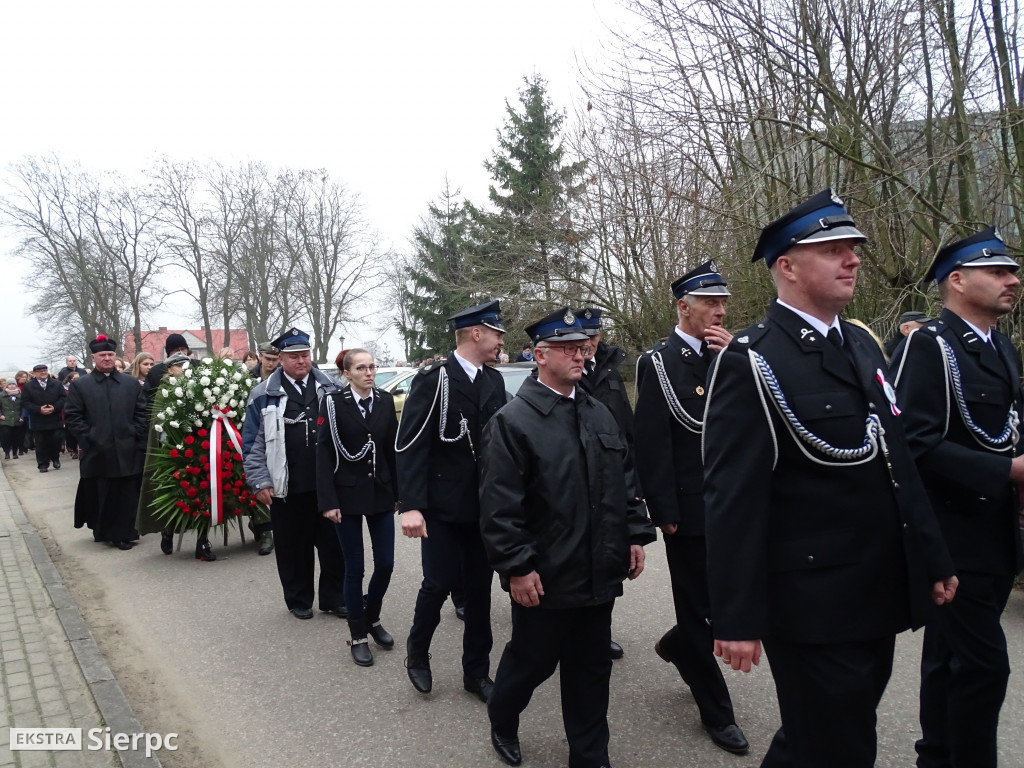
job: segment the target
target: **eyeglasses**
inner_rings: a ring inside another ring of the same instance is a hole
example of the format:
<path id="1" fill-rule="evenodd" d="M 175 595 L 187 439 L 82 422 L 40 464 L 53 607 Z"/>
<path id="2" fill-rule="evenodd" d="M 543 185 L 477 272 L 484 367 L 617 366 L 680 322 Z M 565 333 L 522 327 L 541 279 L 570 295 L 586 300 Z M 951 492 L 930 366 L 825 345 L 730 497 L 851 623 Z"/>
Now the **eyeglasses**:
<path id="1" fill-rule="evenodd" d="M 548 350 L 559 349 L 567 357 L 573 358 L 578 353 L 585 357 L 589 349 L 589 344 L 583 344 L 573 345 L 569 344 L 561 344 L 557 345 L 544 345 L 537 348 Z"/>
<path id="2" fill-rule="evenodd" d="M 362 373 L 369 371 L 376 371 L 378 367 L 374 364 L 372 365 L 363 365 L 357 366 L 353 369 L 357 372 Z"/>

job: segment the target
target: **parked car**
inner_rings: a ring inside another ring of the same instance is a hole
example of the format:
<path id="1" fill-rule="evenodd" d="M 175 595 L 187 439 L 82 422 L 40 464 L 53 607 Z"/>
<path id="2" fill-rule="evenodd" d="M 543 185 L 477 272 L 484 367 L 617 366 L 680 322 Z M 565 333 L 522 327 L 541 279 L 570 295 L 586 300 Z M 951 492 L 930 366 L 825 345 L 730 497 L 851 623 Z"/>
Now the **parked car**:
<path id="1" fill-rule="evenodd" d="M 374 379 L 374 386 L 382 388 L 389 382 L 397 376 L 416 370 L 408 367 L 384 367 L 378 369 Z"/>
<path id="2" fill-rule="evenodd" d="M 375 378 L 375 385 L 393 395 L 395 404 L 396 415 L 400 418 L 405 399 L 411 386 L 412 379 L 417 373 L 417 369 L 409 368 L 389 369 L 379 370 Z M 383 372 L 394 373 L 389 375 L 382 384 L 380 378 Z"/>
<path id="3" fill-rule="evenodd" d="M 536 367 L 536 363 L 531 361 L 505 364 L 495 366 L 495 369 L 499 371 L 504 378 L 506 391 L 508 395 L 508 400 L 514 397 L 521 385 L 528 377 L 532 375 Z"/>

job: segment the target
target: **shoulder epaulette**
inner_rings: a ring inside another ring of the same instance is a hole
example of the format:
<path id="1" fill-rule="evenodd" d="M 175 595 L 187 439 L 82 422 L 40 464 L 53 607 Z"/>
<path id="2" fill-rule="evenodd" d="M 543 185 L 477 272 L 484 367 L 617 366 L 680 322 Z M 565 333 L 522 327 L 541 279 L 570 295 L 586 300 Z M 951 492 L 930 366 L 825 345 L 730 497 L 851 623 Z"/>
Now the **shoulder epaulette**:
<path id="1" fill-rule="evenodd" d="M 760 322 L 737 333 L 728 347 L 733 348 L 737 346 L 745 348 L 755 343 L 768 332 L 769 324 L 765 322 Z"/>
<path id="2" fill-rule="evenodd" d="M 441 367 L 444 363 L 444 361 L 434 361 L 420 368 L 417 375 L 425 375 L 430 373 L 436 370 Z"/>

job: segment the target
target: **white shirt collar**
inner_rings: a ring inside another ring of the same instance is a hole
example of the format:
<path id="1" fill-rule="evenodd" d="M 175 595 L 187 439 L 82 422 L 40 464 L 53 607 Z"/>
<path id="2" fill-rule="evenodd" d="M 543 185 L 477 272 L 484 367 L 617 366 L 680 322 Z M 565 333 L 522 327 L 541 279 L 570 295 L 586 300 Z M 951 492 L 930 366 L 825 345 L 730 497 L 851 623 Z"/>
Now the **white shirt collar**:
<path id="1" fill-rule="evenodd" d="M 283 375 L 296 389 L 300 389 L 297 385 L 298 380 L 294 378 L 287 374 L 282 370 Z M 310 375 L 308 372 L 306 376 L 302 381 L 304 386 L 309 381 Z"/>
<path id="2" fill-rule="evenodd" d="M 701 340 L 684 332 L 676 326 L 674 330 L 677 335 L 685 342 L 686 342 L 699 356 L 702 344 Z"/>
<path id="3" fill-rule="evenodd" d="M 569 395 L 565 395 L 557 390 L 556 390 L 545 383 L 538 378 L 538 382 L 549 389 L 554 392 L 561 397 L 567 397 L 572 400 L 576 399 L 575 398 L 575 386 Z"/>
<path id="4" fill-rule="evenodd" d="M 979 328 L 964 318 L 964 322 L 977 334 L 977 336 L 986 342 L 991 342 L 991 328 L 986 332 L 984 332 Z"/>
<path id="5" fill-rule="evenodd" d="M 834 317 L 831 324 L 826 324 L 819 319 L 800 310 L 786 303 L 780 299 L 777 299 L 777 303 L 798 315 L 808 323 L 824 337 L 827 337 L 828 333 L 831 328 L 836 328 L 842 339 L 842 331 L 840 325 L 838 316 Z"/>
<path id="6" fill-rule="evenodd" d="M 453 353 L 456 359 L 467 375 L 471 382 L 474 382 L 479 369 L 471 363 L 459 355 L 457 351 Z"/>

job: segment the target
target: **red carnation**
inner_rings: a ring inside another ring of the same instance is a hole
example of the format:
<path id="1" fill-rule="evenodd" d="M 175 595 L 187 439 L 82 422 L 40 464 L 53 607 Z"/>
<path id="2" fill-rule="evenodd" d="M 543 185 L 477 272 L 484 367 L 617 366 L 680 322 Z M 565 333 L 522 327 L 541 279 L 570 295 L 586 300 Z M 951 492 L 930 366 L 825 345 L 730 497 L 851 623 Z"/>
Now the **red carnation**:
<path id="1" fill-rule="evenodd" d="M 179 454 L 178 450 L 176 449 L 171 449 L 169 452 L 169 456 L 172 458 L 178 458 Z"/>
<path id="2" fill-rule="evenodd" d="M 201 444 L 201 446 L 204 450 L 208 450 L 210 446 L 210 445 L 209 441 L 204 440 Z"/>
<path id="3" fill-rule="evenodd" d="M 194 437 L 190 435 L 184 438 L 185 443 L 190 445 L 194 443 Z"/>
<path id="4" fill-rule="evenodd" d="M 189 488 L 190 486 L 189 482 L 186 480 L 182 480 L 180 484 L 182 488 Z"/>
<path id="5" fill-rule="evenodd" d="M 184 452 L 184 456 L 187 458 L 191 459 L 192 458 L 194 454 L 192 450 L 193 449 L 186 449 Z"/>
<path id="6" fill-rule="evenodd" d="M 189 497 L 191 498 L 195 498 L 198 494 L 198 490 L 194 488 L 189 488 L 186 492 Z"/>
<path id="7" fill-rule="evenodd" d="M 201 489 L 206 489 L 210 486 L 208 482 L 204 480 L 199 483 L 200 490 Z"/>
<path id="8" fill-rule="evenodd" d="M 323 425 L 325 421 L 323 417 L 321 415 L 317 420 L 317 424 L 318 426 Z"/>
<path id="9" fill-rule="evenodd" d="M 237 453 L 234 453 L 232 458 L 236 461 L 241 461 L 243 457 L 242 456 L 241 454 L 236 452 Z"/>
<path id="10" fill-rule="evenodd" d="M 180 471 L 177 470 L 173 472 L 172 476 L 175 480 L 180 479 Z"/>
<path id="11" fill-rule="evenodd" d="M 206 437 L 208 433 L 206 429 L 199 429 L 197 433 L 199 437 Z"/>

